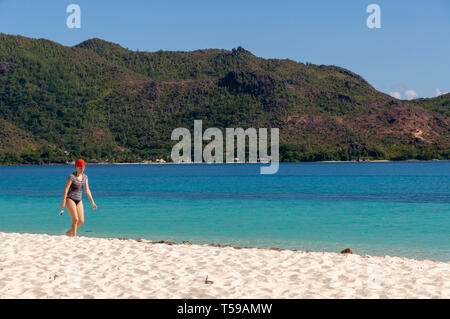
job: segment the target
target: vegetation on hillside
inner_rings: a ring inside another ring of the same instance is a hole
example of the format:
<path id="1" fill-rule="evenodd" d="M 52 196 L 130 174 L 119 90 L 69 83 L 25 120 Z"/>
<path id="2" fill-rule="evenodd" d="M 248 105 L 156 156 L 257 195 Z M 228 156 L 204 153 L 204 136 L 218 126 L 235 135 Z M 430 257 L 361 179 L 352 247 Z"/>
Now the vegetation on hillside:
<path id="1" fill-rule="evenodd" d="M 74 47 L 66 47 L 47 40 L 0 34 L 0 127 L 3 133 L 0 145 L 0 163 L 38 163 L 70 161 L 79 157 L 101 161 L 134 162 L 159 158 L 170 160 L 170 151 L 175 142 L 170 140 L 171 131 L 178 127 L 193 128 L 194 119 L 202 119 L 204 127 L 280 128 L 280 152 L 282 161 L 353 160 L 361 158 L 372 159 L 450 159 L 450 137 L 449 128 L 450 94 L 431 99 L 401 101 L 377 91 L 360 76 L 340 67 L 299 63 L 291 60 L 263 59 L 240 47 L 231 51 L 210 49 L 187 52 L 135 52 L 99 39 L 88 40 Z"/>

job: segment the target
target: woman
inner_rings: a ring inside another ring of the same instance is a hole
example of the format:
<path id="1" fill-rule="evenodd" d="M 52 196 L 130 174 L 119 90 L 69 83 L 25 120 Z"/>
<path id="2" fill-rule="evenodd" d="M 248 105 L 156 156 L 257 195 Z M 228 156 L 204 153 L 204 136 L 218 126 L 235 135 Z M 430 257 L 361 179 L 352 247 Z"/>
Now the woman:
<path id="1" fill-rule="evenodd" d="M 72 225 L 71 229 L 66 232 L 66 235 L 71 236 L 77 236 L 77 230 L 84 222 L 84 209 L 82 199 L 82 189 L 84 188 L 88 197 L 92 204 L 94 210 L 98 208 L 94 201 L 88 185 L 88 177 L 83 173 L 85 168 L 85 163 L 82 159 L 78 159 L 75 164 L 76 171 L 69 175 L 66 184 L 63 197 L 63 200 L 60 206 L 62 210 L 66 205 L 72 219 Z"/>

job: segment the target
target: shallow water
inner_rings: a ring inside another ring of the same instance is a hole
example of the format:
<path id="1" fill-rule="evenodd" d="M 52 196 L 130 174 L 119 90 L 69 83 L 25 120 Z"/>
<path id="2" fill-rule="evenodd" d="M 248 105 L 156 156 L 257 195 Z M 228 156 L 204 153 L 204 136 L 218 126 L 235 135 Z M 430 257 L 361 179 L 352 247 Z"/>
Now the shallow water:
<path id="1" fill-rule="evenodd" d="M 339 251 L 349 246 L 357 254 L 392 255 L 446 261 L 450 261 L 450 161 L 433 162 L 323 163 L 282 163 L 276 175 L 260 175 L 258 164 L 132 165 L 88 165 L 85 172 L 89 177 L 89 184 L 99 209 L 95 211 L 84 193 L 85 223 L 79 230 L 79 235 L 101 237 L 121 237 L 179 241 L 187 240 L 193 243 L 216 243 L 262 247 L 275 247 L 317 251 Z M 72 222 L 66 209 L 64 216 L 57 216 L 65 182 L 74 167 L 55 166 L 0 166 L 0 231 L 57 234 L 64 234 Z"/>

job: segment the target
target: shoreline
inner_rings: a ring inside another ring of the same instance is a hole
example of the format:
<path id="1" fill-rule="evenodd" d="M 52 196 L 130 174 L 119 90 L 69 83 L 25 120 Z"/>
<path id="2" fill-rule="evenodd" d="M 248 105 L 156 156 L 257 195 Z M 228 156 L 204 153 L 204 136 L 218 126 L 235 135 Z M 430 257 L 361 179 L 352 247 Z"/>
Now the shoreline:
<path id="1" fill-rule="evenodd" d="M 229 244 L 221 244 L 212 242 L 210 243 L 192 243 L 188 240 L 175 241 L 167 240 L 151 240 L 143 238 L 119 237 L 96 237 L 83 234 L 84 235 L 79 235 L 75 238 L 81 238 L 94 239 L 128 241 L 149 244 L 162 244 L 171 246 L 175 245 L 188 246 L 199 246 L 223 248 L 230 248 L 238 250 L 245 249 L 267 250 L 272 251 L 280 251 L 278 252 L 287 251 L 294 252 L 311 253 L 353 255 L 366 258 L 370 257 L 379 258 L 383 258 L 387 257 L 392 258 L 398 258 L 417 261 L 426 261 L 444 263 L 448 263 L 450 266 L 450 261 L 445 261 L 433 259 L 408 257 L 399 255 L 387 255 L 389 254 L 381 255 L 359 254 L 357 252 L 353 252 L 350 247 L 342 247 L 340 251 L 319 251 L 291 248 L 269 247 L 245 246 Z M 18 232 L 6 232 L 0 231 L 0 235 L 3 234 L 30 235 L 39 235 L 55 237 L 73 238 L 63 234 L 58 235 L 43 233 L 32 233 L 26 232 L 22 233 Z"/>
<path id="2" fill-rule="evenodd" d="M 86 165 L 209 165 L 232 164 L 253 164 L 266 165 L 270 163 L 247 163 L 249 162 L 241 163 L 232 163 L 228 162 L 218 163 L 205 163 L 207 162 L 199 163 L 181 163 L 167 162 L 163 163 L 157 162 L 99 162 L 93 163 L 87 162 Z M 426 160 L 408 159 L 410 160 L 369 160 L 359 161 L 355 160 L 349 161 L 313 161 L 291 162 L 278 162 L 281 163 L 393 163 L 416 162 L 446 162 L 450 161 L 450 159 L 446 159 L 442 160 L 438 159 Z M 75 163 L 45 163 L 43 164 L 0 164 L 0 166 L 71 166 Z"/>
<path id="3" fill-rule="evenodd" d="M 168 241 L 151 241 L 139 239 L 54 236 L 44 234 L 0 233 L 0 298 L 168 298 L 187 299 L 210 298 L 254 299 L 291 298 L 450 298 L 450 263 L 385 256 L 381 257 L 364 255 L 301 251 L 297 250 L 266 248 L 236 247 L 230 245 L 177 243 Z"/>

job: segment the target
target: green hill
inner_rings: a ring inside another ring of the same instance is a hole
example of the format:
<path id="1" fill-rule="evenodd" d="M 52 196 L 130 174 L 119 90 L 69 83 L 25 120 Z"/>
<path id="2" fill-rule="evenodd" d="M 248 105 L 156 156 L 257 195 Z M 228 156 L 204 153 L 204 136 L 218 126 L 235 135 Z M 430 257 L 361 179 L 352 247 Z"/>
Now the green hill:
<path id="1" fill-rule="evenodd" d="M 98 39 L 92 39 L 70 48 L 47 40 L 0 34 L 0 123 L 5 136 L 0 144 L 0 163 L 20 163 L 63 162 L 77 158 L 117 161 L 138 161 L 159 158 L 170 159 L 170 151 L 174 143 L 170 139 L 171 130 L 178 127 L 192 128 L 194 119 L 202 119 L 204 127 L 280 127 L 280 158 L 285 161 L 348 160 L 361 158 L 380 159 L 449 159 L 450 150 L 449 113 L 450 94 L 431 99 L 419 99 L 412 101 L 400 101 L 376 90 L 360 76 L 348 70 L 334 66 L 304 64 L 289 60 L 259 58 L 241 47 L 231 50 L 206 49 L 189 52 L 160 51 L 151 53 L 130 51 L 118 45 Z"/>

